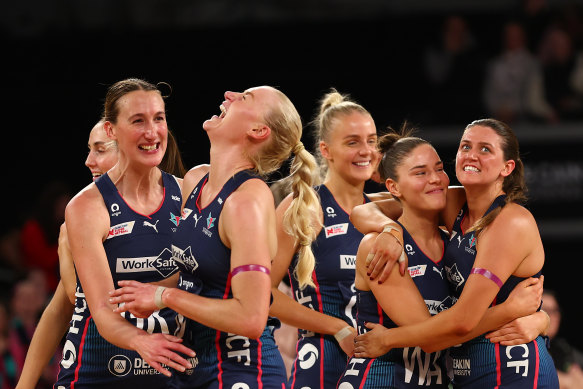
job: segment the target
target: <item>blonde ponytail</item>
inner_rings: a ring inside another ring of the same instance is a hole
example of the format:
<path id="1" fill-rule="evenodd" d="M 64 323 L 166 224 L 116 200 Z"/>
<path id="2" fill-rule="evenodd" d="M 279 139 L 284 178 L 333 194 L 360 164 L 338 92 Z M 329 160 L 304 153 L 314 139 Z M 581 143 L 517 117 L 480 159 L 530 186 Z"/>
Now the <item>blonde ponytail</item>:
<path id="1" fill-rule="evenodd" d="M 308 285 L 314 287 L 314 283 L 312 279 L 312 274 L 315 267 L 315 258 L 311 248 L 311 243 L 316 237 L 317 226 L 313 222 L 320 219 L 314 216 L 319 214 L 320 200 L 313 187 L 317 183 L 318 167 L 314 157 L 302 147 L 294 147 L 295 156 L 291 164 L 290 171 L 291 188 L 293 199 L 288 208 L 284 214 L 283 225 L 286 232 L 295 238 L 298 249 L 298 259 L 296 267 L 293 272 L 294 277 L 298 280 L 301 289 Z"/>

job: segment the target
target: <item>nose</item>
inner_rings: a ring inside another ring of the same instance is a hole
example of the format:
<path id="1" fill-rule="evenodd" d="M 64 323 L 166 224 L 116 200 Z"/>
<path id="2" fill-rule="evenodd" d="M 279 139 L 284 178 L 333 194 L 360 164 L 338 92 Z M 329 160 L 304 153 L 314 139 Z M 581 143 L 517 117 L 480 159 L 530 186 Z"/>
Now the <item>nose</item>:
<path id="1" fill-rule="evenodd" d="M 236 92 L 230 91 L 226 91 L 224 94 L 225 99 L 229 101 L 232 101 L 236 99 L 239 94 Z"/>
<path id="2" fill-rule="evenodd" d="M 85 164 L 88 168 L 95 166 L 95 159 L 92 152 L 90 151 L 86 159 Z"/>
<path id="3" fill-rule="evenodd" d="M 430 172 L 429 181 L 431 183 L 440 183 L 441 181 L 441 177 L 439 173 L 435 171 Z"/>

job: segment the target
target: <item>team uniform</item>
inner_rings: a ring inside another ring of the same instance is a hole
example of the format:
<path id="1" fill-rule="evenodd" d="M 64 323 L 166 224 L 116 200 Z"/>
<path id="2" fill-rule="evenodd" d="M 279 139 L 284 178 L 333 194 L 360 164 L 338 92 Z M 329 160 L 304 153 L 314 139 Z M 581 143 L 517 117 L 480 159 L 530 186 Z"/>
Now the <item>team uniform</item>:
<path id="1" fill-rule="evenodd" d="M 544 339 L 540 336 L 528 343 L 514 346 L 504 346 L 492 343 L 482 335 L 462 344 L 450 348 L 450 353 L 452 360 L 454 387 L 459 388 L 465 387 L 478 389 L 485 388 L 558 388 L 559 384 L 554 364 L 546 347 Z M 446 252 L 446 271 L 454 300 L 458 300 L 475 262 L 477 238 L 473 232 L 464 234 L 461 228 L 462 222 L 468 211 L 466 203 L 457 216 Z M 501 288 L 492 305 L 500 304 L 505 301 L 512 290 L 523 278 L 510 276 Z M 504 202 L 505 195 L 497 197 L 486 213 L 487 214 Z M 540 277 L 540 272 L 532 276 Z"/>
<path id="2" fill-rule="evenodd" d="M 314 188 L 319 195 L 324 217 L 323 226 L 311 247 L 316 259 L 316 265 L 312 277 L 316 287 L 306 286 L 303 290 L 299 288 L 299 284 L 293 273 L 297 263 L 297 254 L 294 258 L 288 271 L 294 299 L 301 304 L 324 314 L 342 319 L 350 326 L 356 327 L 355 310 L 356 299 L 354 285 L 355 263 L 357 250 L 363 235 L 350 223 L 349 214 L 340 207 L 326 186 L 322 185 Z M 288 386 L 293 389 L 304 388 L 324 388 L 335 387 L 345 368 L 348 358 L 333 336 L 321 334 L 299 329 L 296 358 L 293 364 Z M 365 203 L 370 200 L 363 194 Z"/>
<path id="3" fill-rule="evenodd" d="M 168 173 L 162 172 L 164 191 L 164 199 L 159 209 L 149 215 L 143 215 L 136 212 L 126 203 L 107 174 L 100 177 L 95 181 L 110 215 L 110 228 L 108 236 L 103 243 L 115 287 L 120 280 L 135 280 L 146 283 L 160 281 L 177 272 L 177 267 L 171 257 L 170 242 L 179 221 L 181 202 L 181 190 L 176 178 Z M 131 386 L 154 388 L 164 388 L 168 383 L 168 378 L 149 366 L 136 351 L 123 349 L 108 342 L 99 334 L 88 307 L 81 283 L 77 280 L 77 286 L 75 308 L 67 335 L 55 389 L 82 388 L 115 388 L 126 389 Z M 128 312 L 121 313 L 124 318 L 137 327 L 151 333 L 156 332 L 175 334 L 177 328 L 176 315 L 171 309 L 161 309 L 144 319 L 136 318 Z"/>
<path id="4" fill-rule="evenodd" d="M 197 355 L 189 359 L 194 367 L 183 373 L 175 373 L 171 384 L 177 388 L 283 388 L 286 380 L 286 373 L 284 364 L 272 333 L 281 324 L 277 319 L 269 318 L 266 328 L 258 340 L 235 334 L 222 332 L 208 327 L 188 318 L 182 318 L 184 325 L 181 330 L 184 340 L 184 345 L 194 350 Z M 201 209 L 199 205 L 199 196 L 208 178 L 208 174 L 196 185 L 185 204 L 181 221 L 172 246 L 173 256 L 180 269 L 179 288 L 208 298 L 223 299 L 232 299 L 230 263 L 231 250 L 222 243 L 218 229 L 223 203 L 236 189 L 247 180 L 260 178 L 249 171 L 245 170 L 237 173 L 227 181 L 221 190 L 209 205 Z"/>
<path id="5" fill-rule="evenodd" d="M 449 381 L 445 353 L 441 351 L 426 353 L 420 347 L 395 348 L 375 359 L 351 357 L 343 376 L 338 384 L 338 389 L 364 388 L 362 389 L 383 388 L 447 388 Z M 451 307 L 452 300 L 449 294 L 449 287 L 444 272 L 444 262 L 442 257 L 437 263 L 425 255 L 405 228 L 401 225 L 403 232 L 404 246 L 408 259 L 408 270 L 416 286 L 424 299 L 430 313 L 434 315 Z M 359 335 L 367 332 L 365 322 L 378 323 L 387 328 L 398 327 L 383 311 L 372 291 L 362 291 L 357 289 L 357 318 Z M 445 246 L 448 236 L 445 232 L 441 231 L 442 238 Z"/>

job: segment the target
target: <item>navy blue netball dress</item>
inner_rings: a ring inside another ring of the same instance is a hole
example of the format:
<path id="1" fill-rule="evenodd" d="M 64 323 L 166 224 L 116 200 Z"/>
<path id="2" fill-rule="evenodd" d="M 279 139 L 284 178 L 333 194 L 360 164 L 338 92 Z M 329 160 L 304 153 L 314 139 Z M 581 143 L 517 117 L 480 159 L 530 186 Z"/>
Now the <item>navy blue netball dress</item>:
<path id="1" fill-rule="evenodd" d="M 119 280 L 134 280 L 142 282 L 154 282 L 162 280 L 177 272 L 177 266 L 173 260 L 170 248 L 171 238 L 178 225 L 181 205 L 181 190 L 176 178 L 162 171 L 164 190 L 164 198 L 159 208 L 150 215 L 143 215 L 133 210 L 124 200 L 107 174 L 102 175 L 95 181 L 110 215 L 110 229 L 107 239 L 103 242 L 115 288 Z M 75 308 L 66 337 L 58 378 L 53 389 L 84 388 L 116 388 L 125 389 L 132 387 L 165 388 L 170 380 L 148 365 L 136 351 L 123 349 L 109 343 L 99 334 L 88 307 L 81 283 L 77 279 L 77 287 Z M 176 313 L 169 309 L 161 309 L 144 319 L 136 318 L 128 312 L 121 313 L 124 318 L 137 327 L 151 333 L 157 332 L 175 335 L 177 328 Z"/>
<path id="2" fill-rule="evenodd" d="M 426 353 L 420 347 L 395 348 L 375 359 L 351 357 L 342 378 L 339 383 L 338 388 L 342 389 L 359 388 L 374 389 L 389 388 L 447 388 L 450 380 L 447 373 L 445 353 L 441 351 Z M 430 314 L 434 315 L 450 307 L 451 303 L 448 284 L 445 278 L 443 257 L 436 262 L 423 253 L 407 230 L 403 227 L 404 248 L 408 258 L 408 270 L 416 286 L 424 299 Z M 357 290 L 357 310 L 358 332 L 362 334 L 369 330 L 365 326 L 366 322 L 380 324 L 387 328 L 398 327 L 383 311 L 372 291 L 365 291 Z M 441 231 L 441 235 L 444 243 L 444 251 L 448 236 L 445 232 Z"/>
<path id="3" fill-rule="evenodd" d="M 349 213 L 342 209 L 326 186 L 322 185 L 314 188 L 319 195 L 323 214 L 323 227 L 311 246 L 316 262 L 312 278 L 316 287 L 307 286 L 303 289 L 299 289 L 299 283 L 293 275 L 297 262 L 297 254 L 294 258 L 288 271 L 294 299 L 302 305 L 320 312 L 343 320 L 352 327 L 356 327 L 355 305 L 356 299 L 354 285 L 356 253 L 363 236 L 352 224 L 349 219 Z M 314 388 L 323 388 L 334 387 L 344 371 L 348 358 L 333 336 L 316 333 L 300 329 L 298 332 L 297 355 L 292 367 L 289 383 L 289 388 L 296 389 L 307 387 Z M 363 202 L 369 202 L 368 198 L 363 193 Z"/>
<path id="4" fill-rule="evenodd" d="M 285 385 L 286 377 L 285 366 L 272 333 L 280 324 L 278 320 L 270 317 L 261 338 L 253 339 L 236 334 L 222 332 L 187 318 L 180 318 L 184 321 L 182 332 L 184 345 L 194 350 L 197 355 L 190 360 L 194 367 L 183 373 L 175 372 L 171 385 L 176 388 L 281 388 Z M 208 174 L 199 182 L 186 201 L 181 221 L 172 246 L 173 255 L 180 269 L 179 288 L 208 298 L 221 299 L 232 299 L 230 263 L 231 250 L 223 244 L 219 235 L 218 227 L 224 202 L 237 188 L 247 180 L 260 178 L 249 171 L 245 170 L 237 173 L 227 181 L 213 201 L 204 208 L 199 207 L 199 196 L 208 178 Z"/>
<path id="5" fill-rule="evenodd" d="M 453 374 L 453 383 L 455 388 L 474 388 L 478 389 L 495 388 L 559 388 L 556 370 L 543 338 L 539 336 L 535 340 L 525 344 L 510 346 L 503 346 L 497 343 L 492 343 L 482 335 L 467 342 L 449 349 L 452 360 Z M 477 237 L 474 232 L 464 233 L 461 227 L 462 222 L 468 211 L 466 203 L 456 218 L 450 240 L 446 250 L 446 271 L 454 299 L 458 300 L 475 262 Z M 491 305 L 502 304 L 516 285 L 525 278 L 510 276 L 501 288 Z M 497 197 L 486 213 L 487 214 L 500 205 L 504 203 L 505 195 Z M 540 272 L 532 276 L 539 277 Z"/>

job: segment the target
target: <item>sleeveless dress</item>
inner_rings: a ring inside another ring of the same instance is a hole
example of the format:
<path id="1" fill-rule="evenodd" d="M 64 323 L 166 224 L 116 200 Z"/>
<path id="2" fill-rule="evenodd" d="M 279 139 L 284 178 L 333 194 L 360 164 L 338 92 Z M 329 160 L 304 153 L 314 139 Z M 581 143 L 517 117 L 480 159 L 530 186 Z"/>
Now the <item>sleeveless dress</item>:
<path id="1" fill-rule="evenodd" d="M 286 374 L 284 363 L 272 333 L 281 324 L 277 319 L 269 318 L 263 333 L 259 339 L 252 339 L 244 336 L 219 331 L 179 315 L 184 345 L 194 350 L 197 355 L 189 360 L 194 366 L 183 373 L 177 372 L 173 373 L 172 388 L 281 388 L 285 386 Z M 194 188 L 185 204 L 182 217 L 172 245 L 173 256 L 180 270 L 179 288 L 208 298 L 225 299 L 232 298 L 230 264 L 231 250 L 222 243 L 218 229 L 223 205 L 231 193 L 247 180 L 260 178 L 251 172 L 243 169 L 227 181 L 213 201 L 204 208 L 200 208 L 198 200 L 203 187 L 208 179 L 208 173 Z"/>
<path id="2" fill-rule="evenodd" d="M 136 280 L 142 282 L 153 282 L 162 280 L 177 272 L 177 266 L 172 257 L 170 243 L 179 221 L 181 202 L 181 190 L 176 178 L 168 173 L 162 172 L 162 177 L 164 188 L 164 199 L 158 210 L 149 215 L 143 215 L 133 210 L 124 200 L 111 180 L 108 174 L 104 174 L 95 181 L 110 215 L 110 229 L 107 239 L 103 242 L 115 287 L 120 280 Z M 77 278 L 77 286 L 75 307 L 66 338 L 58 377 L 53 389 L 84 388 L 93 388 L 126 389 L 131 386 L 154 388 L 165 388 L 168 384 L 168 378 L 149 366 L 136 351 L 123 349 L 108 342 L 99 334 L 88 307 L 81 283 Z M 146 319 L 136 318 L 128 312 L 121 313 L 123 317 L 137 327 L 151 333 L 156 332 L 175 334 L 177 329 L 176 312 L 166 308 L 155 312 Z"/>
<path id="3" fill-rule="evenodd" d="M 528 343 L 514 346 L 503 346 L 497 343 L 492 343 L 482 335 L 460 345 L 449 347 L 453 371 L 453 384 L 454 388 L 544 388 L 559 388 L 557 373 L 552 359 L 546 347 L 546 343 L 541 336 Z M 474 232 L 464 233 L 461 227 L 462 221 L 468 212 L 467 203 L 460 211 L 454 224 L 449 244 L 446 249 L 446 272 L 454 300 L 459 298 L 473 266 L 477 252 L 476 248 L 477 238 Z M 510 276 L 501 288 L 492 305 L 500 304 L 505 301 L 516 285 L 525 278 Z M 505 194 L 496 198 L 485 214 L 490 212 L 505 201 Z M 540 277 L 540 271 L 532 277 Z"/>
<path id="4" fill-rule="evenodd" d="M 420 347 L 395 348 L 375 359 L 351 357 L 343 376 L 338 384 L 338 389 L 364 388 L 368 389 L 377 388 L 448 388 L 449 379 L 446 364 L 445 351 L 439 351 L 432 353 L 425 353 Z M 445 278 L 443 257 L 436 262 L 424 254 L 407 230 L 401 225 L 403 232 L 404 246 L 408 259 L 408 270 L 416 286 L 424 299 L 430 313 L 434 315 L 452 306 L 448 284 Z M 369 330 L 364 326 L 366 322 L 380 324 L 387 328 L 393 328 L 398 326 L 385 314 L 372 291 L 357 290 L 357 311 L 358 331 L 361 335 Z M 445 232 L 441 231 L 444 251 L 448 236 Z"/>

